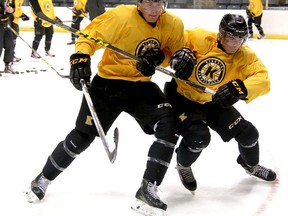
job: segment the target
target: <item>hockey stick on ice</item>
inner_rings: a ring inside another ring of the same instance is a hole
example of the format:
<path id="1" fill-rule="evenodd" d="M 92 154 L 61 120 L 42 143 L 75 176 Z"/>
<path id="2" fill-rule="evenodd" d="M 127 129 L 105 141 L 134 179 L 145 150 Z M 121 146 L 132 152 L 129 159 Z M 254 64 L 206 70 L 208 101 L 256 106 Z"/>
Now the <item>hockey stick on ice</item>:
<path id="1" fill-rule="evenodd" d="M 111 163 L 112 163 L 115 161 L 117 154 L 118 144 L 119 136 L 119 132 L 117 126 L 114 130 L 114 141 L 115 145 L 113 149 L 114 150 L 111 150 L 112 148 L 107 142 L 105 134 L 98 117 L 96 112 L 91 98 L 89 94 L 88 89 L 83 79 L 80 80 L 82 86 L 82 90 L 88 105 L 90 111 L 94 121 L 96 128 L 101 139 L 107 154 Z"/>
<path id="2" fill-rule="evenodd" d="M 135 60 L 137 61 L 141 59 L 138 57 L 118 48 L 108 43 L 84 33 L 79 30 L 73 28 L 62 23 L 52 19 L 48 17 L 43 13 L 39 4 L 38 0 L 29 0 L 30 4 L 31 7 L 36 16 L 53 24 L 70 32 L 71 32 L 80 37 L 83 37 L 95 42 L 97 44 L 104 47 L 112 50 L 118 53 Z M 188 80 L 183 80 L 179 78 L 176 77 L 174 73 L 160 66 L 156 66 L 156 70 L 157 70 L 175 79 L 180 80 L 190 85 L 191 86 L 196 88 L 202 91 L 213 95 L 216 93 L 212 90 L 208 88 L 190 81 Z"/>
<path id="3" fill-rule="evenodd" d="M 69 78 L 69 75 L 63 75 L 58 72 L 53 66 L 46 61 L 46 59 L 45 59 L 34 49 L 18 34 L 20 33 L 17 33 L 9 24 L 8 27 L 13 33 L 14 34 L 18 37 L 27 45 L 28 45 L 28 47 L 42 59 L 51 69 L 55 71 L 57 75 L 58 75 L 62 78 Z"/>

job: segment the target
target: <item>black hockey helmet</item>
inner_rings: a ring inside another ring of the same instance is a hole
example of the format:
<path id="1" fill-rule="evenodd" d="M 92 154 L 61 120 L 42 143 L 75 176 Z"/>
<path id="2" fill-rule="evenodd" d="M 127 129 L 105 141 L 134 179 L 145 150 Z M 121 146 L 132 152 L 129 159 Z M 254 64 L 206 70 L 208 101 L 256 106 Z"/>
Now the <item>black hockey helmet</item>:
<path id="1" fill-rule="evenodd" d="M 225 15 L 224 15 L 220 23 L 219 28 L 219 38 L 221 41 L 221 38 L 227 34 L 231 36 L 240 38 L 244 39 L 244 42 L 247 39 L 248 35 L 248 28 L 245 20 L 243 16 L 242 15 L 234 14 L 227 14 Z"/>

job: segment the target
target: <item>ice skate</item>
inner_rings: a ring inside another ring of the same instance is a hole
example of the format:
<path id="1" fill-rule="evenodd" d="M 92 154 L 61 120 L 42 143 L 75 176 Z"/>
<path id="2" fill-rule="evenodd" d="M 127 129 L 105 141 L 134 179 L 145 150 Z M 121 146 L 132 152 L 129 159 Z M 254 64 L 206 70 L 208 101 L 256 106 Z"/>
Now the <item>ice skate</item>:
<path id="1" fill-rule="evenodd" d="M 30 57 L 36 59 L 40 59 L 40 55 L 38 53 L 34 52 L 32 52 Z"/>
<path id="2" fill-rule="evenodd" d="M 257 177 L 263 180 L 268 181 L 274 181 L 277 177 L 276 173 L 272 170 L 267 168 L 260 165 L 259 164 L 251 167 L 246 164 L 243 160 L 240 155 L 239 155 L 237 159 L 237 163 L 241 165 L 249 175 L 252 175 Z"/>
<path id="3" fill-rule="evenodd" d="M 252 40 L 253 38 L 253 34 L 249 34 L 248 37 L 249 40 Z"/>
<path id="4" fill-rule="evenodd" d="M 51 57 L 55 57 L 54 53 L 53 55 L 49 50 L 47 51 L 45 51 L 45 55 Z"/>
<path id="5" fill-rule="evenodd" d="M 258 40 L 266 38 L 266 35 L 264 34 L 260 34 L 257 38 Z"/>
<path id="6" fill-rule="evenodd" d="M 20 62 L 21 60 L 22 59 L 15 56 L 13 58 L 13 62 L 16 63 Z"/>
<path id="7" fill-rule="evenodd" d="M 136 200 L 135 204 L 131 208 L 135 211 L 141 214 L 148 216 L 162 216 L 167 208 L 167 205 L 161 201 L 157 194 L 157 188 L 156 183 L 148 182 L 147 180 L 143 179 L 141 186 L 137 192 L 135 196 L 137 200 Z"/>
<path id="8" fill-rule="evenodd" d="M 12 64 L 14 63 L 7 63 L 9 64 L 5 64 L 4 73 L 11 74 L 17 74 L 17 72 L 13 70 L 15 69 L 12 68 Z"/>
<path id="9" fill-rule="evenodd" d="M 197 188 L 197 182 L 193 174 L 191 167 L 183 167 L 181 164 L 177 163 L 176 169 L 177 169 L 179 176 L 184 187 L 190 191 L 194 194 L 194 192 Z"/>
<path id="10" fill-rule="evenodd" d="M 41 173 L 32 181 L 30 186 L 25 192 L 24 190 L 24 195 L 27 201 L 31 203 L 32 203 L 38 200 L 42 200 L 44 198 L 45 194 L 46 191 L 49 184 L 50 184 L 50 180 L 46 179 Z"/>

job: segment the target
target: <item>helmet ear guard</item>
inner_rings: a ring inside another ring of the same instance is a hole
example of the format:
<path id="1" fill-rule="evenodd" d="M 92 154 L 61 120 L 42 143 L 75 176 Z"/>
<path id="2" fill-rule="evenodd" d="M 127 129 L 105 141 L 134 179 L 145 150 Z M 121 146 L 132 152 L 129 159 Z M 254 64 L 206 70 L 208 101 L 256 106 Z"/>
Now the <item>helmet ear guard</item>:
<path id="1" fill-rule="evenodd" d="M 237 37 L 242 39 L 244 40 L 243 44 L 245 42 L 248 37 L 248 27 L 244 18 L 242 15 L 232 14 L 228 14 L 224 15 L 220 23 L 219 28 L 219 30 L 218 37 L 220 41 L 225 35 L 228 35 L 232 37 Z"/>

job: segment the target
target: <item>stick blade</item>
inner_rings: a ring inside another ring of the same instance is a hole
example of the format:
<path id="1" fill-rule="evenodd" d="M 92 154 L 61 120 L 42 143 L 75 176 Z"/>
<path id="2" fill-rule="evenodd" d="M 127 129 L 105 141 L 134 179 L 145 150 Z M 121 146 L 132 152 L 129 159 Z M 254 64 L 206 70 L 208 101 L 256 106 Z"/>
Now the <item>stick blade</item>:
<path id="1" fill-rule="evenodd" d="M 116 159 L 117 155 L 118 148 L 119 136 L 119 129 L 116 127 L 114 130 L 114 137 L 113 135 L 114 140 L 115 148 L 111 154 L 110 160 L 112 164 L 113 163 L 114 163 Z"/>

